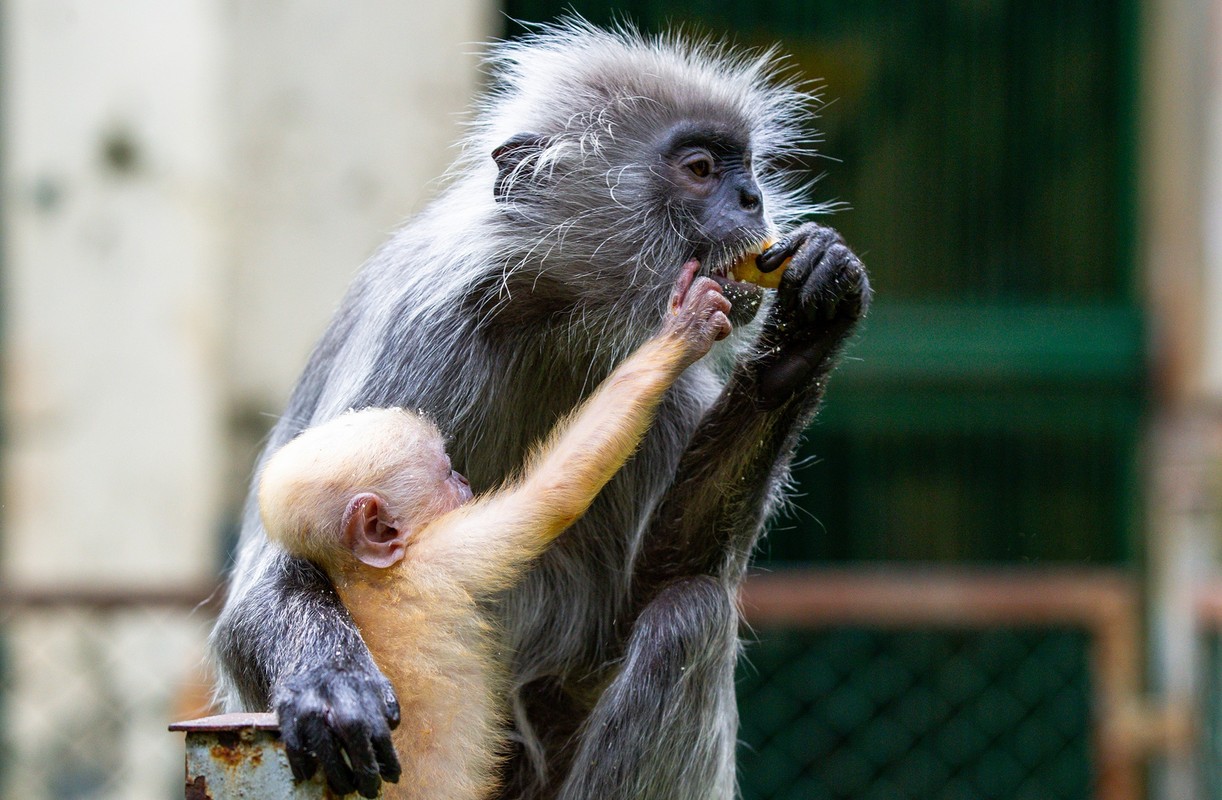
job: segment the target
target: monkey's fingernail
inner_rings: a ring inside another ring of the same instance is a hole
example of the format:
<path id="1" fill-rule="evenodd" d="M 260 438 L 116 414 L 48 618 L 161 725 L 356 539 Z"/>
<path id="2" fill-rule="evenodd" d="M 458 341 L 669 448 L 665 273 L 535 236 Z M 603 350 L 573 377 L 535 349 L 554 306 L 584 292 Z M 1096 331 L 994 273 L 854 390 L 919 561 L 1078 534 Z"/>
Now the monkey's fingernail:
<path id="1" fill-rule="evenodd" d="M 671 302 L 672 313 L 678 313 L 686 298 L 687 293 L 693 282 L 700 265 L 698 260 L 692 259 L 684 264 L 678 277 Z"/>
<path id="2" fill-rule="evenodd" d="M 756 257 L 755 261 L 757 269 L 761 272 L 766 273 L 773 271 L 780 266 L 787 257 L 786 249 L 783 242 L 774 245 L 763 253 Z"/>

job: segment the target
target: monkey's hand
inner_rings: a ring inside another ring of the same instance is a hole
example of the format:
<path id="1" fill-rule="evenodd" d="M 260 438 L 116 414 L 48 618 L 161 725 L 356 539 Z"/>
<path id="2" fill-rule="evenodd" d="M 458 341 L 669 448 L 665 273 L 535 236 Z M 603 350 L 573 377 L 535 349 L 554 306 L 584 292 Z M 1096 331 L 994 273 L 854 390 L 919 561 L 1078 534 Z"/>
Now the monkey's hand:
<path id="1" fill-rule="evenodd" d="M 716 282 L 706 277 L 694 278 L 700 266 L 698 261 L 692 260 L 685 264 L 677 281 L 669 303 L 669 312 L 664 321 L 662 335 L 675 337 L 684 346 L 685 356 L 684 367 L 706 355 L 713 343 L 728 336 L 733 330 L 728 317 L 732 306 Z"/>
<path id="2" fill-rule="evenodd" d="M 835 230 L 809 222 L 796 229 L 759 257 L 758 264 L 766 272 L 778 268 L 787 257 L 791 262 L 782 277 L 776 298 L 761 333 L 759 351 L 753 362 L 757 404 L 762 410 L 776 408 L 827 373 L 840 346 L 869 307 L 872 294 L 867 275 L 861 262 Z"/>
<path id="3" fill-rule="evenodd" d="M 383 780 L 397 783 L 401 770 L 389 732 L 400 723 L 399 706 L 391 685 L 369 660 L 367 671 L 354 663 L 338 666 L 333 663 L 311 665 L 284 680 L 273 695 L 273 704 L 278 716 L 290 766 L 297 781 L 309 779 L 321 767 L 331 790 L 339 796 L 356 791 L 368 799 L 376 796 Z"/>

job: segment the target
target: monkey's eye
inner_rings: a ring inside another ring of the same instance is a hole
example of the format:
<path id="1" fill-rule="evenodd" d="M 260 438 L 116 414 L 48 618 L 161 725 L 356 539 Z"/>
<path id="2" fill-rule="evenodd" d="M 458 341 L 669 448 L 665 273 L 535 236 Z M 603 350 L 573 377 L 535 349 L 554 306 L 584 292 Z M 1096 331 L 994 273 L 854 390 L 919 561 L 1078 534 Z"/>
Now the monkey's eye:
<path id="1" fill-rule="evenodd" d="M 706 156 L 700 156 L 690 160 L 685 163 L 686 168 L 695 176 L 702 179 L 711 176 L 713 169 L 713 165 L 711 159 Z"/>
<path id="2" fill-rule="evenodd" d="M 683 160 L 679 161 L 679 165 L 702 181 L 716 174 L 717 167 L 708 150 L 698 149 L 689 154 Z"/>

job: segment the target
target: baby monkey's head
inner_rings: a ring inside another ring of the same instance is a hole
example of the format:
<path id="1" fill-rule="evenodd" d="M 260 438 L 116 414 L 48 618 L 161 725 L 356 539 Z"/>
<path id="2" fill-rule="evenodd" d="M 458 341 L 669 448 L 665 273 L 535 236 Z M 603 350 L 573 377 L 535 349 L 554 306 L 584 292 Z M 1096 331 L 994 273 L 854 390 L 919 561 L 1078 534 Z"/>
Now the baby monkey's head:
<path id="1" fill-rule="evenodd" d="M 351 563 L 353 558 L 371 567 L 388 568 L 402 559 L 412 533 L 471 499 L 472 493 L 465 478 L 453 471 L 438 428 L 421 415 L 398 408 L 372 408 L 350 412 L 303 432 L 275 453 L 263 467 L 258 495 L 262 520 L 270 538 L 292 554 L 316 562 L 329 571 Z"/>

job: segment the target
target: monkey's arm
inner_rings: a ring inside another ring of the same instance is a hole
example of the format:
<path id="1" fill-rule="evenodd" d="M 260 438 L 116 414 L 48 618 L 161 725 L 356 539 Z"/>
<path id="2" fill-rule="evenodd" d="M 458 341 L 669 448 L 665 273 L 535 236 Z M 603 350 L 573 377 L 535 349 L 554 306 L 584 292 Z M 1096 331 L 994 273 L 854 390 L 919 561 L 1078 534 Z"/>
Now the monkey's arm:
<path id="1" fill-rule="evenodd" d="M 734 582 L 741 577 L 762 525 L 788 474 L 788 466 L 801 434 L 815 413 L 842 344 L 868 307 L 872 292 L 863 266 L 834 230 L 810 224 L 793 231 L 774 258 L 792 257 L 753 354 L 736 365 L 722 394 L 703 419 L 679 464 L 673 484 L 653 514 L 634 567 L 634 601 L 640 608 L 676 577 L 710 575 Z"/>
<path id="2" fill-rule="evenodd" d="M 614 370 L 573 414 L 556 426 L 549 438 L 529 461 L 521 478 L 507 487 L 448 514 L 424 528 L 414 546 L 416 559 L 437 558 L 468 579 L 473 586 L 488 591 L 512 584 L 524 567 L 588 509 L 589 505 L 640 444 L 663 396 L 685 368 L 709 351 L 713 342 L 729 334 L 729 303 L 714 282 L 706 278 L 692 280 L 698 265 L 691 261 L 679 281 L 663 329 Z"/>
<path id="3" fill-rule="evenodd" d="M 376 795 L 381 779 L 396 781 L 402 774 L 391 741 L 391 729 L 400 723 L 400 707 L 389 681 L 378 671 L 356 628 L 324 573 L 313 564 L 266 548 L 259 577 L 238 596 L 229 597 L 212 636 L 213 650 L 242 699 L 231 698 L 229 710 L 275 710 L 278 714 L 290 765 L 296 779 L 307 780 L 321 764 L 332 790 L 341 796 L 356 791 L 368 798 Z"/>
<path id="4" fill-rule="evenodd" d="M 691 360 L 689 347 L 679 335 L 663 334 L 653 338 L 619 366 L 581 406 L 558 426 L 528 463 L 522 477 L 510 485 L 438 519 L 424 529 L 413 547 L 416 559 L 435 559 L 468 579 L 473 586 L 495 591 L 514 582 L 523 567 L 587 510 L 594 498 L 637 448 L 665 392 Z"/>

